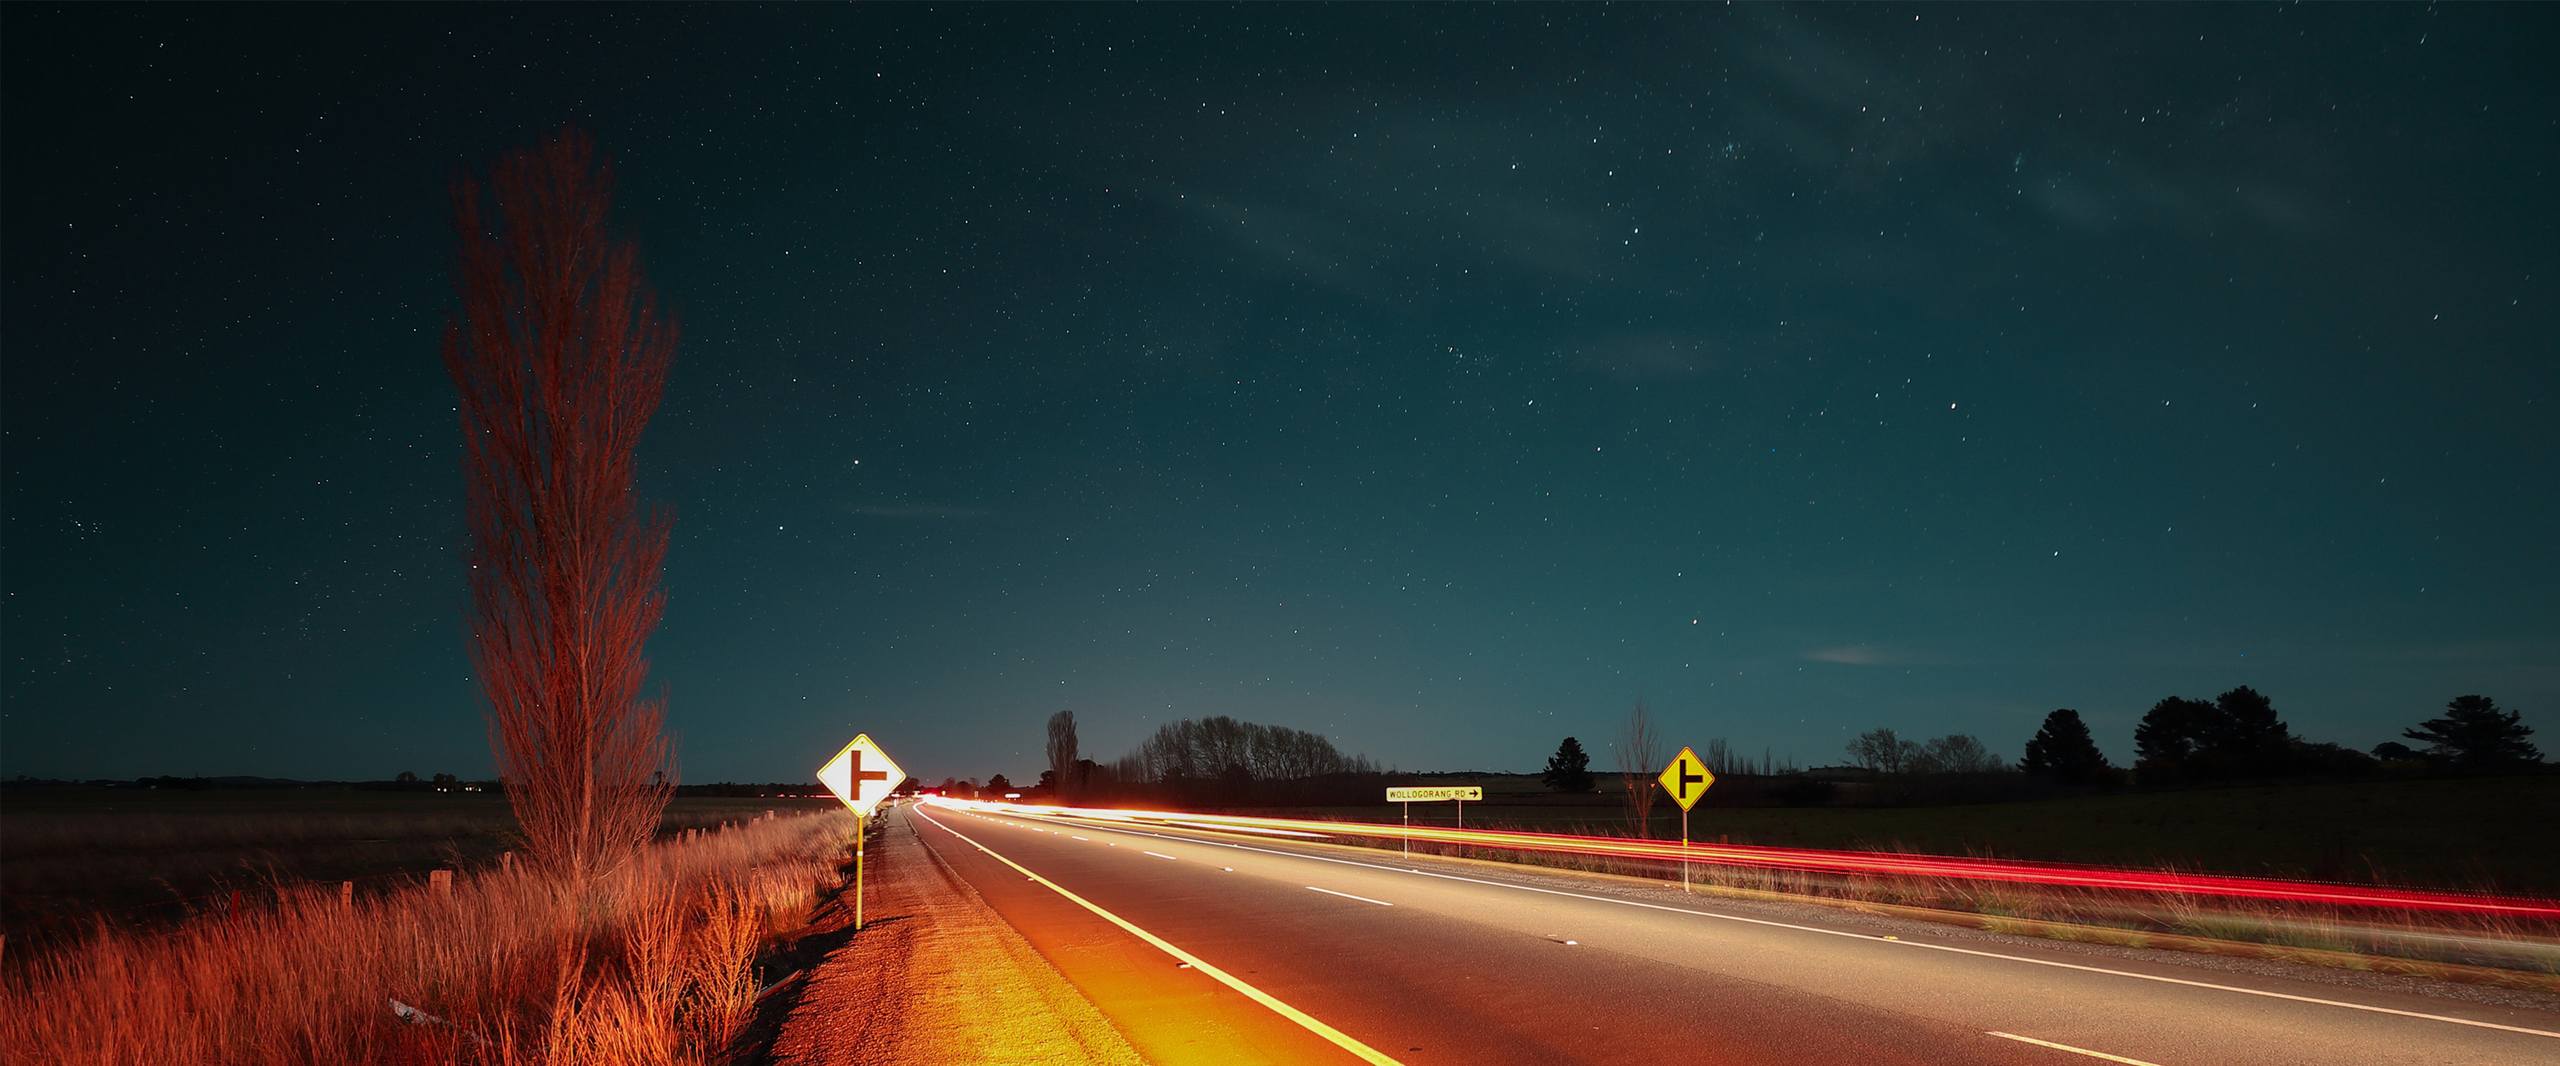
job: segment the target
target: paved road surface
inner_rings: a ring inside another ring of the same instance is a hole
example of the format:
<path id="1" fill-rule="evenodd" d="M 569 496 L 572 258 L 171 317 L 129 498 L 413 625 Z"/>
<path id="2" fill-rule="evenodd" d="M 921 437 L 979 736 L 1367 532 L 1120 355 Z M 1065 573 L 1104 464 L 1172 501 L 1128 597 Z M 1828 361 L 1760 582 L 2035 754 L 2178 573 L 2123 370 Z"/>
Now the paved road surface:
<path id="1" fill-rule="evenodd" d="M 969 882 L 1154 1062 L 1660 1063 L 2158 1063 L 2560 1063 L 2560 1012 L 2503 1007 L 1990 939 L 1953 931 L 1884 937 L 1812 908 L 1744 908 L 1605 878 L 1589 878 L 1180 830 L 1132 829 L 932 807 L 904 811 L 933 853 Z"/>

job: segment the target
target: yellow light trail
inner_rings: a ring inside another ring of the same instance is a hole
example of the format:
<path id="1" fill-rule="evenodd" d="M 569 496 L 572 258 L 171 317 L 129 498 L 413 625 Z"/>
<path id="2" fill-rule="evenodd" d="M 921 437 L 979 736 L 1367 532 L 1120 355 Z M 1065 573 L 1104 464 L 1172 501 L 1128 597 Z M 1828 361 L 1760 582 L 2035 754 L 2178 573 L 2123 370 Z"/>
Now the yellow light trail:
<path id="1" fill-rule="evenodd" d="M 1206 975 L 1238 991 L 1259 1004 L 1368 1063 L 1380 1066 L 1402 1066 L 1399 1061 L 1135 924 L 1035 872 L 918 809 L 913 813 L 1048 889 Z"/>

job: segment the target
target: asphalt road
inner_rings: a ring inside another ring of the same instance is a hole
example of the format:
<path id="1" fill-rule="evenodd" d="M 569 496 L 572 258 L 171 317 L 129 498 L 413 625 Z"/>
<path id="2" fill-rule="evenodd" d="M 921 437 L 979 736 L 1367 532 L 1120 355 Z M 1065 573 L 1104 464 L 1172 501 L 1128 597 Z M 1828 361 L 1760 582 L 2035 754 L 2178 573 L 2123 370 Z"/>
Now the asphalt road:
<path id="1" fill-rule="evenodd" d="M 929 808 L 903 810 L 933 853 L 974 888 L 1153 1062 L 1680 1063 L 2155 1063 L 2560 1063 L 2560 1012 L 2503 1007 L 1973 936 L 1957 930 L 1880 935 L 1811 907 L 1748 907 L 1600 878 L 1204 833 Z"/>

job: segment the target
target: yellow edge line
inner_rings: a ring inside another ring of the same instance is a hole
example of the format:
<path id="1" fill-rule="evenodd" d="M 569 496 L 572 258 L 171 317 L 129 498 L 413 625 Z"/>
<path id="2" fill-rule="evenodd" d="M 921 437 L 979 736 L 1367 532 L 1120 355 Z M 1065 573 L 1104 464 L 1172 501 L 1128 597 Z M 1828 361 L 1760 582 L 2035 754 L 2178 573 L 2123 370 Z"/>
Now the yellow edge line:
<path id="1" fill-rule="evenodd" d="M 1402 1063 L 1148 931 L 1099 906 L 919 810 L 912 812 L 1039 884 L 1231 988 L 1289 1020 L 1367 1062 L 1381 1066 L 1402 1066 Z"/>
<path id="2" fill-rule="evenodd" d="M 2011 1040 L 2130 1066 L 2158 1066 L 2146 1061 L 2000 1031 L 1986 1031 L 1987 1035 Z"/>

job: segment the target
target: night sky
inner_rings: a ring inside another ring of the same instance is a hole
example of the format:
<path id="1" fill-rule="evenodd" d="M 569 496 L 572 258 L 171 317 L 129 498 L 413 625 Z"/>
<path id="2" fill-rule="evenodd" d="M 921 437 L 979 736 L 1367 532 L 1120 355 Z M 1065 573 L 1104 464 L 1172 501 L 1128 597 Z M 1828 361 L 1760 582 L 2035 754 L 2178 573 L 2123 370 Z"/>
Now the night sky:
<path id="1" fill-rule="evenodd" d="M 460 437 L 436 343 L 452 298 L 448 183 L 571 123 L 619 159 L 621 223 L 686 332 L 644 456 L 643 493 L 675 508 L 667 619 L 651 646 L 687 779 L 798 780 L 858 728 L 926 777 L 1036 773 L 1044 716 L 1071 707 L 1106 760 L 1166 719 L 1219 713 L 1313 729 L 1401 768 L 1531 769 L 1569 732 L 1599 748 L 1639 696 L 1681 741 L 1828 764 L 1856 731 L 1971 732 L 2012 757 L 2048 709 L 2078 707 L 2120 763 L 2153 700 L 2257 685 L 2304 736 L 2366 748 L 2474 690 L 2560 731 L 2560 209 L 2560 11 L 2544 5 L 2425 7 L 1226 8 L 80 8 L 5 7 L 0 583 L 6 583 L 0 772 L 43 776 L 487 774 L 490 763 L 464 646 Z"/>

